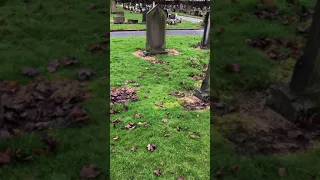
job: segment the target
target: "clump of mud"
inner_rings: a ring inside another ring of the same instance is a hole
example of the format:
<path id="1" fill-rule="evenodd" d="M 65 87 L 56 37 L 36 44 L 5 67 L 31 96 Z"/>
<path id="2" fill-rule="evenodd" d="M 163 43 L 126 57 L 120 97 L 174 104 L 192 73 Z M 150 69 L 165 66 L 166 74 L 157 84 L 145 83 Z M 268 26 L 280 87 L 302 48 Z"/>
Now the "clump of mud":
<path id="1" fill-rule="evenodd" d="M 237 112 L 225 115 L 221 118 L 216 118 L 219 120 L 215 123 L 220 127 L 220 130 L 228 140 L 234 143 L 235 149 L 238 153 L 246 155 L 267 154 L 284 154 L 302 151 L 307 151 L 312 149 L 313 140 L 314 142 L 320 134 L 320 128 L 316 131 L 309 131 L 292 122 L 287 121 L 286 119 L 265 105 L 265 101 L 267 97 L 267 93 L 257 93 L 249 96 L 247 95 L 242 98 L 239 102 Z"/>

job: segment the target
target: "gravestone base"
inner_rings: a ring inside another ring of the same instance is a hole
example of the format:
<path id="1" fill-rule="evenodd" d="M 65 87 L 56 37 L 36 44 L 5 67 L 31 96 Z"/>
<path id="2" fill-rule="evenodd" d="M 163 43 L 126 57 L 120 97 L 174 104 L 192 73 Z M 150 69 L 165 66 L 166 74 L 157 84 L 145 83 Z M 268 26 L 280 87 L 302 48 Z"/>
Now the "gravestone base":
<path id="1" fill-rule="evenodd" d="M 209 102 L 210 98 L 210 95 L 209 94 L 204 92 L 204 91 L 201 90 L 201 88 L 197 89 L 196 88 L 194 95 L 198 98 L 204 102 Z"/>
<path id="2" fill-rule="evenodd" d="M 310 118 L 310 114 L 311 116 L 318 112 L 314 110 L 318 109 L 316 103 L 309 98 L 305 96 L 299 95 L 291 90 L 287 84 L 279 84 L 275 85 L 270 86 L 270 93 L 269 97 L 266 102 L 266 105 L 281 115 L 289 121 L 295 123 L 306 125 L 305 123 L 312 125 L 307 122 L 305 122 L 305 120 Z"/>
<path id="3" fill-rule="evenodd" d="M 144 50 L 143 55 L 147 56 L 162 55 L 168 54 L 168 50 L 164 50 L 166 51 L 155 51 L 149 52 L 145 51 Z"/>
<path id="4" fill-rule="evenodd" d="M 205 50 L 209 50 L 210 48 L 211 47 L 207 47 L 203 45 L 200 45 L 200 49 Z"/>

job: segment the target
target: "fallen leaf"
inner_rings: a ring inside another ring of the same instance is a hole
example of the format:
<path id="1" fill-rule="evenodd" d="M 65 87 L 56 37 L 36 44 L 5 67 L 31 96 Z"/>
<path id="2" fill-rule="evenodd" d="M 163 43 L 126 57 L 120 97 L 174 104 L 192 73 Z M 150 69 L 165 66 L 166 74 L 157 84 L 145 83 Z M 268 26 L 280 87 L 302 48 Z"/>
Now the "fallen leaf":
<path id="1" fill-rule="evenodd" d="M 23 68 L 21 71 L 21 73 L 23 76 L 34 77 L 38 76 L 40 75 L 40 71 L 38 69 L 26 67 L 27 68 Z"/>
<path id="2" fill-rule="evenodd" d="M 95 72 L 93 70 L 86 68 L 87 69 L 82 69 L 78 71 L 77 75 L 77 79 L 80 81 L 84 81 L 90 79 L 91 76 L 95 75 Z"/>
<path id="3" fill-rule="evenodd" d="M 196 135 L 191 135 L 189 136 L 191 139 L 195 139 L 196 137 Z"/>
<path id="4" fill-rule="evenodd" d="M 49 61 L 47 68 L 48 72 L 52 73 L 56 71 L 59 65 L 59 60 L 58 59 L 54 59 L 54 60 Z"/>
<path id="5" fill-rule="evenodd" d="M 72 65 L 78 62 L 78 59 L 74 57 L 68 56 L 64 57 L 59 60 L 61 61 L 66 65 Z"/>
<path id="6" fill-rule="evenodd" d="M 44 153 L 44 150 L 42 148 L 36 147 L 35 146 L 34 150 L 37 155 L 40 155 Z"/>
<path id="7" fill-rule="evenodd" d="M 154 171 L 152 172 L 157 176 L 161 176 L 161 169 L 159 168 Z"/>
<path id="8" fill-rule="evenodd" d="M 231 171 L 232 174 L 234 174 L 238 171 L 239 167 L 236 163 L 232 168 Z"/>
<path id="9" fill-rule="evenodd" d="M 148 144 L 147 147 L 148 151 L 149 151 L 153 152 L 156 148 L 156 145 L 152 144 Z"/>
<path id="10" fill-rule="evenodd" d="M 131 149 L 132 151 L 136 151 L 136 147 L 134 146 L 132 146 Z"/>
<path id="11" fill-rule="evenodd" d="M 168 137 L 170 135 L 168 134 L 164 134 L 164 137 Z"/>
<path id="12" fill-rule="evenodd" d="M 162 120 L 163 123 L 168 123 L 168 119 L 165 118 L 163 119 Z"/>
<path id="13" fill-rule="evenodd" d="M 10 163 L 11 159 L 9 155 L 5 153 L 0 152 L 0 165 L 6 163 Z"/>
<path id="14" fill-rule="evenodd" d="M 141 113 L 140 115 L 139 113 L 134 116 L 137 118 L 141 118 Z"/>
<path id="15" fill-rule="evenodd" d="M 119 136 L 115 136 L 113 139 L 114 141 L 115 139 L 115 141 L 119 139 Z"/>
<path id="16" fill-rule="evenodd" d="M 93 178 L 97 178 L 101 173 L 100 169 L 98 168 L 97 167 L 95 164 L 91 164 L 89 165 L 85 165 L 81 170 L 79 174 L 80 177 L 84 178 L 88 178 L 92 179 Z"/>

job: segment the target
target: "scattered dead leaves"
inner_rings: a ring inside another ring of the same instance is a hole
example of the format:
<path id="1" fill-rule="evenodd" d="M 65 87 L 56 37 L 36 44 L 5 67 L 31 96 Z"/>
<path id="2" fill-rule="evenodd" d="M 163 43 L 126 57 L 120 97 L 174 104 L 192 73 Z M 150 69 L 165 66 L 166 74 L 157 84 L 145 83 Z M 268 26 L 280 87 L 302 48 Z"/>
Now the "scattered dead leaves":
<path id="1" fill-rule="evenodd" d="M 135 88 L 131 88 L 127 87 L 128 88 L 110 88 L 110 105 L 119 104 L 117 103 L 122 103 L 130 101 L 134 101 L 138 100 L 137 94 L 137 90 Z"/>
<path id="2" fill-rule="evenodd" d="M 157 176 L 161 176 L 161 172 L 162 173 L 160 168 L 157 169 L 152 172 Z"/>

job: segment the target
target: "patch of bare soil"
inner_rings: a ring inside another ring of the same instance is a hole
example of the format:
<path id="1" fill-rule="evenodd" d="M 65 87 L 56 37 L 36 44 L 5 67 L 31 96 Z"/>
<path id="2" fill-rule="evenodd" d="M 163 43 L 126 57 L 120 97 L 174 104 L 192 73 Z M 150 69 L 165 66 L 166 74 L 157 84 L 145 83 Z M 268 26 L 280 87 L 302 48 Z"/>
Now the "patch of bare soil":
<path id="1" fill-rule="evenodd" d="M 269 94 L 260 92 L 250 95 L 246 95 L 239 99 L 236 110 L 237 112 L 225 116 L 218 121 L 218 125 L 226 138 L 235 144 L 235 148 L 238 153 L 247 155 L 264 154 L 285 154 L 294 152 L 312 150 L 312 142 L 320 138 L 320 127 L 317 132 L 312 132 L 305 129 L 294 123 L 288 121 L 280 115 L 264 105 L 268 95 Z M 221 105 L 220 108 L 226 108 L 230 105 L 225 104 Z M 232 105 L 234 107 L 234 101 Z"/>
<path id="2" fill-rule="evenodd" d="M 190 96 L 186 96 L 182 98 L 181 99 L 181 104 L 187 111 L 194 110 L 201 110 L 208 109 L 210 108 L 210 104 L 205 102 L 204 102 L 198 98 L 192 95 Z"/>
<path id="3" fill-rule="evenodd" d="M 88 119 L 85 109 L 80 106 L 79 103 L 89 98 L 89 94 L 83 88 L 84 84 L 76 81 L 59 81 L 41 82 L 37 81 L 24 85 L 20 85 L 14 82 L 6 81 L 0 81 L 0 95 L 1 99 L 0 108 L 0 128 L 1 132 L 9 136 L 13 135 L 19 131 L 35 131 L 44 130 L 50 128 L 69 127 L 69 126 L 79 122 L 86 122 Z"/>
<path id="4" fill-rule="evenodd" d="M 138 50 L 134 52 L 133 51 L 133 55 L 142 59 L 149 61 L 156 60 L 155 56 L 145 56 L 142 50 Z M 167 49 L 168 51 L 168 55 L 176 55 L 180 54 L 177 50 L 173 49 Z"/>

